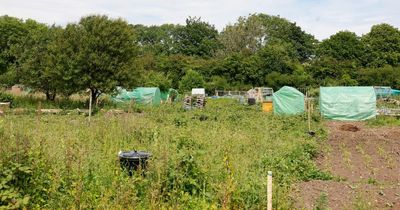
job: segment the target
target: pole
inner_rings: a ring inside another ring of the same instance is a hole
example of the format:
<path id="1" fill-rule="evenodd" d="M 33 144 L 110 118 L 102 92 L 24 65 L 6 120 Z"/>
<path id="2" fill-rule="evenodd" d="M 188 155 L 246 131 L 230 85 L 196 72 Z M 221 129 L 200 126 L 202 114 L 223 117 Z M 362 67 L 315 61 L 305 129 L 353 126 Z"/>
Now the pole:
<path id="1" fill-rule="evenodd" d="M 268 171 L 267 182 L 267 210 L 272 210 L 272 171 Z"/>
<path id="2" fill-rule="evenodd" d="M 42 104 L 41 106 L 41 101 L 38 102 L 37 113 L 37 117 L 38 123 L 40 121 L 41 115 L 41 110 Z"/>
<path id="3" fill-rule="evenodd" d="M 91 120 L 92 105 L 92 93 L 90 90 L 89 94 L 90 92 L 89 105 L 89 119 L 88 117 L 89 120 L 89 124 Z"/>
<path id="4" fill-rule="evenodd" d="M 308 98 L 308 109 L 307 107 L 308 111 L 308 130 L 310 133 L 311 129 L 311 102 Z"/>

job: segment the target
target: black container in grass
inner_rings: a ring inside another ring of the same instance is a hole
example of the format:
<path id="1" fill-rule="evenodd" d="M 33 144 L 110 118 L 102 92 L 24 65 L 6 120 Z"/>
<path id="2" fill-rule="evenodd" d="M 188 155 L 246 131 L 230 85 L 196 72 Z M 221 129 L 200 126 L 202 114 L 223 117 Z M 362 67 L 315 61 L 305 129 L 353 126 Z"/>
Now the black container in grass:
<path id="1" fill-rule="evenodd" d="M 136 171 L 142 170 L 142 172 L 143 172 L 147 169 L 148 160 L 151 156 L 151 154 L 144 151 L 121 151 L 118 153 L 119 161 L 120 159 L 120 164 L 122 169 L 128 172 L 129 176 L 133 176 L 131 175 Z M 141 174 L 144 175 L 144 173 Z"/>
<path id="2" fill-rule="evenodd" d="M 248 102 L 247 100 L 248 104 L 249 105 L 255 105 L 256 103 L 256 99 L 254 98 L 248 98 Z"/>

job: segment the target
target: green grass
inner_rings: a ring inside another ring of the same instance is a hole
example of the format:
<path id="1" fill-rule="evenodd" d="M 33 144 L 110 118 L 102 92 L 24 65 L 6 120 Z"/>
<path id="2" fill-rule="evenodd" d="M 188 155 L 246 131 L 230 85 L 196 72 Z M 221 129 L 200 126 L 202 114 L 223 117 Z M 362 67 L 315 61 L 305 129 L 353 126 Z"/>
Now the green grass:
<path id="1" fill-rule="evenodd" d="M 261 112 L 259 107 L 241 105 L 232 100 L 210 100 L 204 110 L 183 111 L 180 104 L 166 105 L 154 108 L 142 107 L 143 112 L 113 116 L 100 113 L 92 117 L 90 125 L 84 115 L 43 115 L 39 118 L 33 114 L 4 116 L 0 124 L 1 152 L 0 163 L 0 205 L 7 205 L 11 208 L 17 207 L 57 209 L 66 208 L 139 209 L 215 209 L 220 208 L 243 209 L 266 209 L 266 189 L 267 171 L 271 170 L 274 174 L 274 209 L 291 209 L 292 205 L 288 195 L 291 184 L 298 181 L 317 179 L 331 179 L 331 176 L 318 170 L 312 159 L 318 154 L 320 141 L 327 135 L 319 122 L 314 121 L 313 126 L 320 138 L 312 138 L 307 133 L 307 124 L 304 116 L 280 117 Z M 143 150 L 153 153 L 144 177 L 138 173 L 131 177 L 127 176 L 120 168 L 117 156 L 118 150 Z"/>
<path id="2" fill-rule="evenodd" d="M 387 116 L 378 116 L 374 119 L 373 119 L 366 121 L 368 126 L 374 127 L 385 126 L 400 126 L 400 119 L 399 117 Z"/>

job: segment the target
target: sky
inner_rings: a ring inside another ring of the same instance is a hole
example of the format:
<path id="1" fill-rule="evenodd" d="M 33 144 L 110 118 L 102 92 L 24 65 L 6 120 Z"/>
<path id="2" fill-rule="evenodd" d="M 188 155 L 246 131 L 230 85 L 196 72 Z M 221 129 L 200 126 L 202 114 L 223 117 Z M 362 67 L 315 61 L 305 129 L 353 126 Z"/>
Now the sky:
<path id="1" fill-rule="evenodd" d="M 228 24 L 234 24 L 238 17 L 256 13 L 264 13 L 272 15 L 278 15 L 296 23 L 305 31 L 313 35 L 320 41 L 339 31 L 346 30 L 355 32 L 359 35 L 368 33 L 372 25 L 383 23 L 388 23 L 400 29 L 400 0 L 139 0 L 40 0 L 0 0 L 0 15 L 7 15 L 25 19 L 30 18 L 43 23 L 61 25 L 65 25 L 71 22 L 78 22 L 80 17 L 93 14 L 105 14 L 115 18 L 120 17 L 133 24 L 158 25 L 165 23 L 183 24 L 187 16 L 197 16 L 214 25 L 220 32 Z"/>

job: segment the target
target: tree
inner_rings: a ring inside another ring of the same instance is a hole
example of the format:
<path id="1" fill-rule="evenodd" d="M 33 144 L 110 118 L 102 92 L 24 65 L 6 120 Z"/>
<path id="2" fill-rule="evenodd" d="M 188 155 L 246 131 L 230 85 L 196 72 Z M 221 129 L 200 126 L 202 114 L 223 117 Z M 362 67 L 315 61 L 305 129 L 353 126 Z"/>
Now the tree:
<path id="1" fill-rule="evenodd" d="M 357 79 L 359 83 L 363 85 L 374 86 L 391 86 L 389 87 L 400 89 L 400 67 L 394 67 L 390 66 L 386 66 L 377 68 L 368 68 L 362 69 L 358 72 L 358 76 Z"/>
<path id="2" fill-rule="evenodd" d="M 36 29 L 30 32 L 29 38 L 24 41 L 23 47 L 23 51 L 17 60 L 20 64 L 19 68 L 23 84 L 28 86 L 36 90 L 44 92 L 48 100 L 54 100 L 58 92 L 69 96 L 67 84 L 73 81 L 64 80 L 65 76 L 61 62 L 64 62 L 65 58 L 61 57 L 61 50 L 57 40 L 62 32 L 62 28 L 53 26 L 49 28 L 48 26 L 42 25 Z"/>
<path id="3" fill-rule="evenodd" d="M 65 48 L 64 52 L 70 57 L 71 61 L 67 65 L 68 71 L 72 72 L 76 82 L 75 87 L 80 90 L 89 89 L 94 100 L 102 93 L 110 93 L 114 91 L 117 86 L 129 88 L 134 84 L 136 77 L 135 76 L 138 72 L 140 68 L 135 65 L 134 60 L 137 55 L 137 46 L 135 43 L 135 37 L 133 27 L 129 26 L 127 22 L 121 19 L 111 19 L 106 16 L 93 15 L 81 18 L 78 24 L 67 24 L 64 35 L 65 44 Z"/>
<path id="4" fill-rule="evenodd" d="M 365 49 L 363 57 L 364 66 L 371 67 L 382 67 L 386 65 L 400 66 L 400 30 L 388 24 L 380 24 L 372 26 L 371 31 L 362 37 L 361 41 L 364 45 Z"/>
<path id="5" fill-rule="evenodd" d="M 210 24 L 201 20 L 202 18 L 190 17 L 186 19 L 186 26 L 181 26 L 176 28 L 173 35 L 175 43 L 174 46 L 174 52 L 178 54 L 182 54 L 190 56 L 211 57 L 220 46 L 220 44 L 217 38 L 218 36 L 218 32 L 213 25 Z"/>
<path id="6" fill-rule="evenodd" d="M 223 46 L 222 53 L 223 54 L 241 53 L 248 54 L 255 53 L 259 49 L 264 46 L 264 42 L 265 30 L 261 20 L 258 16 L 254 15 L 250 15 L 249 17 L 239 17 L 237 22 L 232 25 L 227 25 L 220 34 L 219 39 Z"/>
<path id="7" fill-rule="evenodd" d="M 171 55 L 174 51 L 174 35 L 175 31 L 178 26 L 171 24 L 164 24 L 160 26 L 152 26 L 134 25 L 134 28 L 137 34 L 137 40 L 138 44 L 142 47 L 143 53 L 152 53 L 158 55 Z"/>
<path id="8" fill-rule="evenodd" d="M 204 87 L 205 83 L 203 76 L 197 72 L 190 69 L 186 72 L 185 76 L 183 76 L 179 84 L 179 88 L 182 92 L 186 92 L 191 90 L 193 88 L 199 88 Z"/>
<path id="9" fill-rule="evenodd" d="M 18 58 L 17 54 L 19 53 L 18 50 L 22 50 L 22 43 L 25 39 L 30 29 L 30 25 L 35 25 L 36 22 L 29 20 L 25 22 L 23 20 L 12 17 L 6 16 L 0 16 L 0 79 L 2 83 L 8 85 L 12 85 L 19 82 L 19 75 L 16 68 Z"/>
<path id="10" fill-rule="evenodd" d="M 228 56 L 222 60 L 220 66 L 215 69 L 215 74 L 227 78 L 230 84 L 237 83 L 243 84 L 244 83 L 248 83 L 253 84 L 257 83 L 257 78 L 253 77 L 257 70 L 257 63 L 253 56 L 248 56 L 241 53 L 236 53 Z"/>
<path id="11" fill-rule="evenodd" d="M 192 57 L 181 55 L 171 55 L 169 56 L 160 56 L 156 58 L 156 65 L 155 70 L 161 72 L 162 72 L 168 76 L 171 80 L 172 84 L 171 84 L 173 88 L 179 88 L 179 82 L 185 74 L 186 70 L 190 69 L 192 65 L 193 59 Z"/>
<path id="12" fill-rule="evenodd" d="M 328 39 L 322 41 L 319 45 L 317 51 L 317 56 L 321 57 L 322 56 L 328 56 L 333 58 L 337 60 L 352 60 L 355 62 L 359 63 L 363 52 L 363 46 L 359 37 L 355 33 L 347 31 L 341 31 L 333 35 Z"/>
<path id="13" fill-rule="evenodd" d="M 228 89 L 230 85 L 228 83 L 227 79 L 223 77 L 219 76 L 212 76 L 211 81 L 210 81 L 205 84 L 206 88 L 206 91 L 209 93 L 214 93 L 215 90 L 224 90 Z"/>
<path id="14" fill-rule="evenodd" d="M 171 88 L 171 81 L 165 74 L 161 72 L 150 71 L 148 72 L 147 72 L 145 77 L 144 80 L 143 86 L 148 87 L 157 87 L 159 88 L 161 92 L 166 91 L 170 88 Z"/>
<path id="15" fill-rule="evenodd" d="M 222 54 L 240 53 L 251 54 L 255 53 L 270 43 L 275 43 L 277 40 L 291 45 L 295 50 L 296 58 L 302 62 L 308 61 L 314 54 L 316 41 L 313 36 L 302 31 L 301 28 L 294 23 L 292 23 L 285 19 L 278 16 L 271 16 L 264 14 L 253 14 L 247 17 L 240 17 L 236 23 L 232 25 L 228 25 L 221 33 L 219 38 L 224 48 Z"/>
<path id="16" fill-rule="evenodd" d="M 342 85 L 355 84 L 355 80 L 354 80 L 357 76 L 357 72 L 358 66 L 351 60 L 346 60 L 340 61 L 332 57 L 327 56 L 323 56 L 314 60 L 310 65 L 306 67 L 307 72 L 312 75 L 312 79 L 313 78 L 317 84 L 326 86 L 337 85 Z"/>

